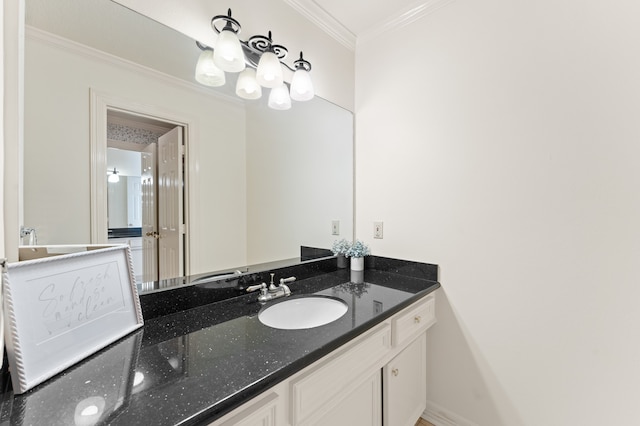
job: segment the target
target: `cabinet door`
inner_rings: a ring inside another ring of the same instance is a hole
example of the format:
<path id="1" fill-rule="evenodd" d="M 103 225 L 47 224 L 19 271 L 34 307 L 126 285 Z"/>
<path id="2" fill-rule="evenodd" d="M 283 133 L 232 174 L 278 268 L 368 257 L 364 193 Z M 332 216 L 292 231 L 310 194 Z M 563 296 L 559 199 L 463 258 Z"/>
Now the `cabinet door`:
<path id="1" fill-rule="evenodd" d="M 359 388 L 361 381 L 369 378 L 374 371 L 380 376 L 380 366 L 385 355 L 388 351 L 390 343 L 390 327 L 388 323 L 384 323 L 371 330 L 367 335 L 329 359 L 311 368 L 290 382 L 291 408 L 291 422 L 293 426 L 305 426 L 311 424 L 319 424 L 316 419 L 325 417 L 327 412 L 332 411 L 334 406 L 343 405 L 342 401 L 354 392 L 354 388 Z M 337 423 L 346 425 L 351 423 Z M 381 395 L 379 391 L 378 400 Z"/>
<path id="2" fill-rule="evenodd" d="M 381 426 L 381 420 L 382 403 L 381 396 L 381 377 L 380 370 L 376 370 L 368 379 L 342 399 L 339 403 L 320 418 L 316 419 L 309 424 L 318 426 L 335 425 L 364 426 Z"/>
<path id="3" fill-rule="evenodd" d="M 426 334 L 423 334 L 401 352 L 383 368 L 384 426 L 413 426 L 426 408 Z"/>

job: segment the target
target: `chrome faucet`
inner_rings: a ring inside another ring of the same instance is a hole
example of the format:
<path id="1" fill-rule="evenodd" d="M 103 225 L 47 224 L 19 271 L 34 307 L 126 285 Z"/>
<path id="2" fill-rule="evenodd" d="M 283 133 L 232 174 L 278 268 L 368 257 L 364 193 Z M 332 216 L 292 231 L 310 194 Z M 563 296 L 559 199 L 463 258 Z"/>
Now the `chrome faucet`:
<path id="1" fill-rule="evenodd" d="M 29 237 L 28 244 L 29 245 L 37 245 L 37 238 L 36 229 L 34 228 L 30 228 L 23 226 L 21 226 L 20 231 L 20 238 L 23 239 L 28 236 Z"/>
<path id="2" fill-rule="evenodd" d="M 292 293 L 286 283 L 291 283 L 297 279 L 294 277 L 284 278 L 280 279 L 280 283 L 277 287 L 274 283 L 274 273 L 270 273 L 271 281 L 269 286 L 264 282 L 260 284 L 252 286 L 246 288 L 246 291 L 249 292 L 260 290 L 260 294 L 258 297 L 258 302 L 263 303 L 277 298 L 289 296 Z"/>

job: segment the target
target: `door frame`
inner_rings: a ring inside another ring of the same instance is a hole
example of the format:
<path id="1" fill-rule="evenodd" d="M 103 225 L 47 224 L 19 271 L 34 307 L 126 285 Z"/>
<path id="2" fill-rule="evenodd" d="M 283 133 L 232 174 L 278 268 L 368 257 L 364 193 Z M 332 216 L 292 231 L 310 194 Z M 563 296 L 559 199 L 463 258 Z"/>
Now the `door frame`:
<path id="1" fill-rule="evenodd" d="M 197 229 L 199 229 L 197 216 L 198 190 L 197 168 L 198 148 L 197 139 L 194 135 L 196 127 L 194 119 L 178 112 L 159 107 L 142 104 L 138 102 L 90 89 L 90 198 L 91 202 L 90 221 L 91 230 L 90 234 L 91 244 L 106 244 L 108 223 L 107 218 L 107 181 L 105 177 L 107 173 L 106 161 L 107 157 L 107 111 L 114 110 L 170 123 L 184 128 L 183 140 L 184 146 L 184 206 L 184 274 L 188 276 L 195 265 L 191 265 L 191 254 L 198 241 Z"/>

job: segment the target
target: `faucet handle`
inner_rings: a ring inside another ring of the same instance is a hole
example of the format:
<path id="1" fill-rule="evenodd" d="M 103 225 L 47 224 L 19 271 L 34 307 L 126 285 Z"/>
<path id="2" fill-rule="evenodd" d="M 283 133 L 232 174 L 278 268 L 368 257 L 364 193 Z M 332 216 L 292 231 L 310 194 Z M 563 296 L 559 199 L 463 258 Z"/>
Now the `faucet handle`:
<path id="1" fill-rule="evenodd" d="M 296 277 L 292 276 L 293 277 L 283 278 L 280 279 L 280 283 L 281 285 L 287 283 L 294 282 L 296 279 Z"/>
<path id="2" fill-rule="evenodd" d="M 256 285 L 247 287 L 246 290 L 248 292 L 252 292 L 258 290 L 265 290 L 267 287 L 266 283 L 263 282 L 263 283 Z"/>

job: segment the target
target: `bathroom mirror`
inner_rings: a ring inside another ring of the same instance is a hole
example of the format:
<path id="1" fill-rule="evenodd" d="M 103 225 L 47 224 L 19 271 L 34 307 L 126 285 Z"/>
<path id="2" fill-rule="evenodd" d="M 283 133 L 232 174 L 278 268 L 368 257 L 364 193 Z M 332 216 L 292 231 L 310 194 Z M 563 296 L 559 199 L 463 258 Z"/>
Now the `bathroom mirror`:
<path id="1" fill-rule="evenodd" d="M 189 142 L 197 149 L 187 181 L 199 191 L 191 194 L 185 207 L 191 219 L 185 230 L 189 238 L 188 271 L 190 275 L 255 264 L 300 258 L 300 246 L 329 248 L 335 239 L 353 237 L 353 113 L 317 97 L 308 102 L 295 103 L 290 111 L 275 111 L 266 107 L 267 92 L 259 102 L 244 101 L 234 95 L 232 77 L 224 88 L 208 88 L 197 84 L 192 77 L 199 52 L 192 39 L 108 0 L 26 0 L 24 165 L 23 172 L 23 225 L 37 229 L 39 244 L 85 244 L 91 242 L 91 128 L 90 94 L 91 90 L 166 112 L 179 114 L 190 123 Z M 339 235 L 332 235 L 333 221 L 339 221 Z"/>
<path id="2" fill-rule="evenodd" d="M 107 147 L 107 167 L 108 173 L 107 182 L 107 225 L 110 232 L 114 229 L 133 228 L 141 228 L 142 224 L 141 210 L 142 196 L 142 190 L 141 186 L 142 176 L 141 166 L 142 162 L 142 153 L 138 151 Z"/>

